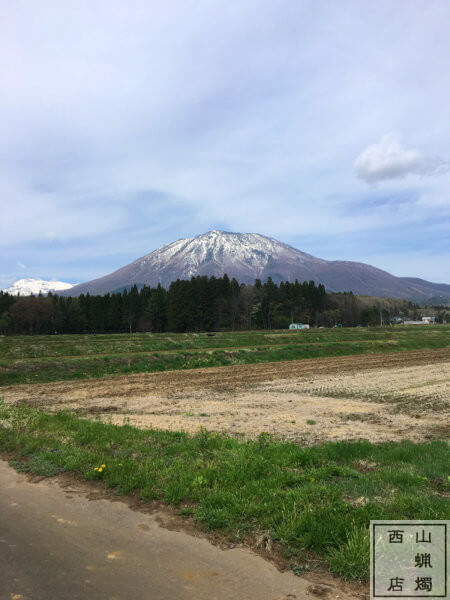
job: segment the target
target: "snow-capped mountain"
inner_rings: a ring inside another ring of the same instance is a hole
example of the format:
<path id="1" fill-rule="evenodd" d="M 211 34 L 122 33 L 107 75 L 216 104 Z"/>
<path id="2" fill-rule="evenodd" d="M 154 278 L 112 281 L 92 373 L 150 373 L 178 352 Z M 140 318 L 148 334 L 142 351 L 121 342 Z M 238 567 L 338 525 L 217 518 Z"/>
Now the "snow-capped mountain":
<path id="1" fill-rule="evenodd" d="M 21 279 L 17 281 L 11 286 L 3 291 L 13 295 L 30 296 L 28 295 L 48 294 L 48 292 L 56 292 L 72 288 L 74 284 L 70 284 L 65 282 L 55 281 L 47 281 L 39 279 L 26 278 L 28 279 Z"/>
<path id="2" fill-rule="evenodd" d="M 195 275 L 222 276 L 226 273 L 230 278 L 234 277 L 241 283 L 253 283 L 256 278 L 263 280 L 270 276 L 276 282 L 313 280 L 317 283 L 323 283 L 328 291 L 352 291 L 356 294 L 361 294 L 412 299 L 424 299 L 441 294 L 450 297 L 450 285 L 432 283 L 418 279 L 396 277 L 384 271 L 366 264 L 347 261 L 329 261 L 317 258 L 276 240 L 259 234 L 222 232 L 214 230 L 193 238 L 181 239 L 164 246 L 118 270 L 101 278 L 77 285 L 62 294 L 76 296 L 82 293 L 102 294 L 138 284 L 169 286 L 176 279 L 188 279 Z"/>

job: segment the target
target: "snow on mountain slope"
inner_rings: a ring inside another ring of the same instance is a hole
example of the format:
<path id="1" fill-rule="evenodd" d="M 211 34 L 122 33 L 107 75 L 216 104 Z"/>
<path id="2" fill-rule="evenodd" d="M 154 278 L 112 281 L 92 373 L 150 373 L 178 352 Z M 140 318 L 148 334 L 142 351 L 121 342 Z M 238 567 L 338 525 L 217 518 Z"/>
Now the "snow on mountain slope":
<path id="1" fill-rule="evenodd" d="M 70 284 L 65 282 L 55 281 L 47 281 L 39 279 L 26 278 L 28 279 L 21 279 L 17 281 L 11 286 L 3 291 L 13 295 L 29 296 L 30 295 L 38 295 L 40 292 L 44 295 L 51 291 L 52 292 L 67 290 L 73 287 L 76 284 Z"/>
<path id="2" fill-rule="evenodd" d="M 189 279 L 195 275 L 221 276 L 225 273 L 245 283 L 253 283 L 256 278 L 264 279 L 271 274 L 276 281 L 294 279 L 301 269 L 306 279 L 316 271 L 313 265 L 326 265 L 326 261 L 318 259 L 271 238 L 258 234 L 222 232 L 214 230 L 196 237 L 181 239 L 164 246 L 105 277 L 74 287 L 74 294 L 87 293 L 103 293 L 138 283 L 155 286 L 159 283 L 166 287 L 176 279 Z M 277 266 L 283 266 L 279 273 L 273 268 Z"/>
<path id="3" fill-rule="evenodd" d="M 413 299 L 425 299 L 439 293 L 450 296 L 450 285 L 396 277 L 385 271 L 366 264 L 347 261 L 328 261 L 310 255 L 272 238 L 252 233 L 234 233 L 214 230 L 192 238 L 181 239 L 164 246 L 108 275 L 77 286 L 62 295 L 76 295 L 83 293 L 102 294 L 139 284 L 168 287 L 175 279 L 189 279 L 193 276 L 204 275 L 220 277 L 226 273 L 230 278 L 234 277 L 241 283 L 253 283 L 257 277 L 263 281 L 270 276 L 277 284 L 281 281 L 314 281 L 325 285 L 328 291 L 352 291 L 357 294 Z"/>
<path id="4" fill-rule="evenodd" d="M 254 280 L 267 268 L 271 261 L 292 261 L 306 264 L 312 261 L 322 261 L 271 238 L 257 234 L 247 234 L 223 232 L 215 230 L 194 238 L 182 239 L 165 246 L 131 264 L 139 271 L 145 271 L 149 268 L 163 269 L 167 267 L 170 262 L 178 268 L 180 273 L 179 278 L 187 279 L 198 274 L 202 274 L 202 268 L 206 266 L 209 273 L 215 266 L 220 276 L 228 268 L 234 271 L 239 271 L 241 278 Z"/>

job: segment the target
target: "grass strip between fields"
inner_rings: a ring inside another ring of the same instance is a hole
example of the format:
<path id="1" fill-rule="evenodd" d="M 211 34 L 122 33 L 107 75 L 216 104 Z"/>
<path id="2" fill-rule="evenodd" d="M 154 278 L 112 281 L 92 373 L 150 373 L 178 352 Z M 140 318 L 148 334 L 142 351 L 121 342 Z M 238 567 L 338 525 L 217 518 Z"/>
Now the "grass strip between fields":
<path id="1" fill-rule="evenodd" d="M 181 515 L 190 516 L 207 531 L 220 531 L 235 542 L 264 534 L 277 543 L 297 574 L 304 568 L 310 553 L 320 556 L 333 572 L 346 579 L 367 580 L 369 571 L 369 519 L 445 519 L 450 517 L 449 492 L 450 446 L 442 440 L 417 445 L 409 442 L 374 445 L 366 441 L 329 443 L 306 448 L 293 443 L 275 440 L 267 434 L 262 434 L 255 440 L 244 441 L 202 430 L 196 434 L 155 430 L 139 430 L 127 425 L 119 426 L 81 419 L 67 413 L 48 414 L 25 406 L 8 406 L 0 401 L 0 450 L 16 454 L 18 459 L 10 463 L 18 470 L 52 476 L 67 470 L 89 480 L 101 480 L 119 494 L 138 494 L 143 501 L 158 500 L 177 507 Z"/>
<path id="2" fill-rule="evenodd" d="M 450 328 L 441 326 L 427 332 L 421 331 L 405 336 L 402 331 L 394 332 L 397 337 L 384 338 L 377 340 L 346 340 L 344 335 L 342 340 L 333 340 L 307 343 L 305 337 L 301 343 L 277 344 L 272 346 L 262 345 L 221 349 L 190 349 L 171 351 L 157 351 L 116 355 L 90 356 L 88 350 L 89 340 L 85 341 L 85 356 L 62 356 L 52 358 L 45 356 L 23 360 L 4 358 L 0 347 L 0 386 L 5 385 L 37 383 L 137 373 L 148 373 L 175 370 L 262 363 L 314 358 L 336 357 L 340 356 L 445 348 L 450 344 Z M 23 337 L 16 340 L 8 340 L 8 344 L 23 344 Z M 32 338 L 26 342 L 32 343 Z"/>

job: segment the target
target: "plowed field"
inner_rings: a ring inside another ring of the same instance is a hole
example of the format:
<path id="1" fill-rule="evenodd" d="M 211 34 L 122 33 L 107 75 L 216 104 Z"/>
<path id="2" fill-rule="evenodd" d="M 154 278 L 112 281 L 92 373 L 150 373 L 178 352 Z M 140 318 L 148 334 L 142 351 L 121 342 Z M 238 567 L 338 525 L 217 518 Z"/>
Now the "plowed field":
<path id="1" fill-rule="evenodd" d="M 120 424 L 126 422 L 142 428 L 156 427 L 169 429 L 195 431 L 202 427 L 215 431 L 224 431 L 234 435 L 255 436 L 263 431 L 305 443 L 314 443 L 321 440 L 354 439 L 364 438 L 373 441 L 397 440 L 406 438 L 416 440 L 449 437 L 448 412 L 450 401 L 450 348 L 364 355 L 189 370 L 183 370 L 41 384 L 2 387 L 1 394 L 7 402 L 23 402 L 49 410 L 65 409 L 87 416 L 95 416 Z"/>

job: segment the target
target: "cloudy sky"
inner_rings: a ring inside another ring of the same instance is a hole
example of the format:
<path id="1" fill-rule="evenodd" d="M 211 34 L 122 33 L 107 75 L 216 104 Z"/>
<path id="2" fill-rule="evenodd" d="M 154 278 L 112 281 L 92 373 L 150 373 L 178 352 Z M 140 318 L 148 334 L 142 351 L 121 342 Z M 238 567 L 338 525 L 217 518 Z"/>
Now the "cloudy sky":
<path id="1" fill-rule="evenodd" d="M 81 282 L 105 274 L 173 240 L 216 229 L 267 234 L 321 258 L 365 261 L 400 276 L 418 276 L 434 281 L 450 283 L 450 49 L 449 39 L 450 3 L 446 0 L 365 1 L 241 0 L 227 3 L 222 0 L 130 0 L 0 1 L 0 288 L 23 276 Z"/>

